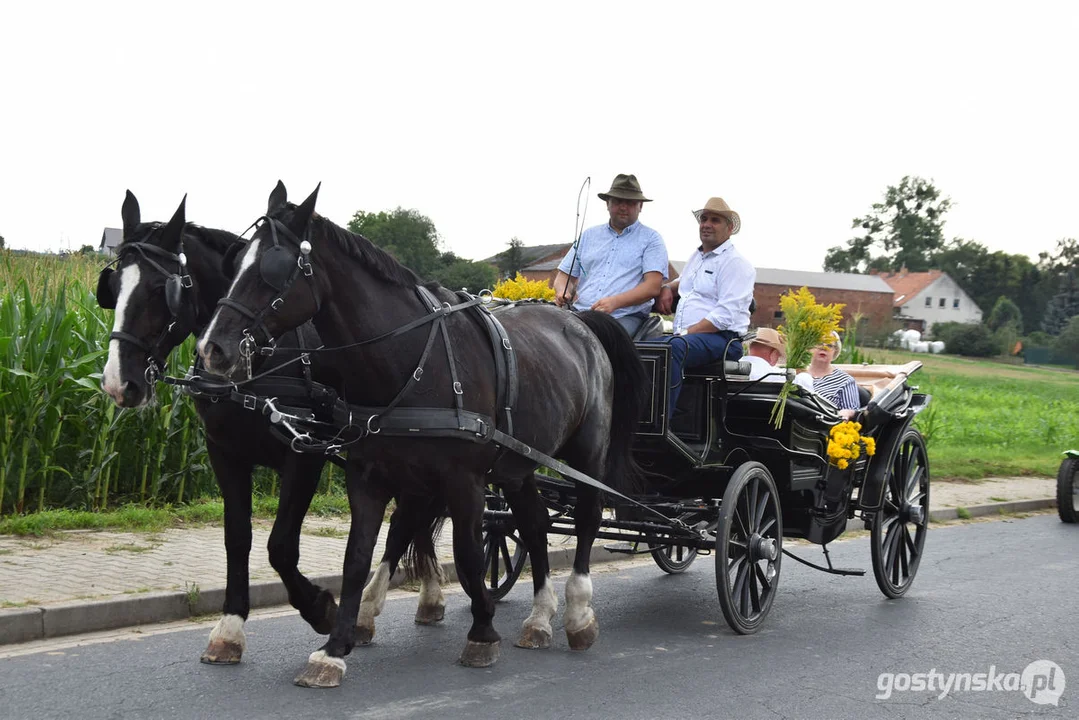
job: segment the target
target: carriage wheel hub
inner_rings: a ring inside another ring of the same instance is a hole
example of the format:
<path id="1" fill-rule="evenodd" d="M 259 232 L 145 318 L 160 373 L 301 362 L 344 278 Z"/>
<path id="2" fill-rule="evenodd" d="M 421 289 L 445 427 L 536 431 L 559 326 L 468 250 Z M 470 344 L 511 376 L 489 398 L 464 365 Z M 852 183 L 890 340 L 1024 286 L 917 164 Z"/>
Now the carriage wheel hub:
<path id="1" fill-rule="evenodd" d="M 750 545 L 752 549 L 753 560 L 764 559 L 771 562 L 777 559 L 778 553 L 776 543 L 774 539 L 761 536 L 755 533 L 752 537 Z"/>

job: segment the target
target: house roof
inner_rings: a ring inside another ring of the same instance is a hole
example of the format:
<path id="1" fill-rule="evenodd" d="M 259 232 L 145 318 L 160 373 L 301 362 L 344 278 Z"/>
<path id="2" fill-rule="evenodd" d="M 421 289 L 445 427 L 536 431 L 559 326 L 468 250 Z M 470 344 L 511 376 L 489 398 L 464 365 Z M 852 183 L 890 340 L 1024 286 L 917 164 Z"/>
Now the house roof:
<path id="1" fill-rule="evenodd" d="M 894 294 L 893 289 L 878 276 L 846 273 L 814 272 L 767 268 L 756 268 L 756 284 L 767 284 L 797 288 L 802 286 L 828 289 L 861 291 Z"/>
<path id="2" fill-rule="evenodd" d="M 899 307 L 910 302 L 911 299 L 927 288 L 934 282 L 943 276 L 944 272 L 940 270 L 931 270 L 926 272 L 915 272 L 903 271 L 892 273 L 887 272 L 877 275 L 891 287 L 895 294 L 894 306 Z"/>
<path id="3" fill-rule="evenodd" d="M 557 252 L 564 254 L 572 245 L 572 243 L 560 243 L 558 244 L 553 244 L 530 246 L 523 246 L 520 248 L 521 252 L 522 266 L 527 266 L 536 261 Z M 490 264 L 497 264 L 508 250 L 505 250 L 481 261 Z"/>
<path id="4" fill-rule="evenodd" d="M 550 271 L 558 268 L 561 262 L 562 258 L 560 257 L 555 259 L 532 264 L 521 269 L 525 271 L 540 272 Z"/>

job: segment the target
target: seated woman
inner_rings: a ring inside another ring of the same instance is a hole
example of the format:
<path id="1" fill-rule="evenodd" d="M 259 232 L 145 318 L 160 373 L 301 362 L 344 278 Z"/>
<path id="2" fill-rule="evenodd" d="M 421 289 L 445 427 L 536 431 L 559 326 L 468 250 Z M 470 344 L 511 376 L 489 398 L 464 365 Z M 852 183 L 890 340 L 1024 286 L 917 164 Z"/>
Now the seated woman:
<path id="1" fill-rule="evenodd" d="M 830 342 L 818 346 L 813 350 L 807 374 L 812 378 L 813 391 L 831 402 L 839 408 L 839 414 L 845 419 L 853 418 L 860 405 L 857 384 L 852 376 L 844 371 L 834 367 L 833 362 L 843 348 L 838 333 L 833 332 Z"/>

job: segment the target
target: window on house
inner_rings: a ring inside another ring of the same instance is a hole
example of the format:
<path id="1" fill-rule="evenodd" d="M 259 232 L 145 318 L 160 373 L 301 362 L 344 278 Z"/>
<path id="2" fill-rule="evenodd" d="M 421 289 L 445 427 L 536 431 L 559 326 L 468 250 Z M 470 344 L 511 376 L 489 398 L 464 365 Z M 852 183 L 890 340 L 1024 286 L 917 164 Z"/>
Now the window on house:
<path id="1" fill-rule="evenodd" d="M 946 299 L 944 298 L 940 298 L 939 303 L 939 308 L 943 308 L 942 309 L 946 307 Z"/>
<path id="2" fill-rule="evenodd" d="M 959 310 L 960 306 L 960 302 L 959 298 L 955 298 L 953 301 L 953 309 Z"/>
<path id="3" fill-rule="evenodd" d="M 925 302 L 925 307 L 932 307 L 932 298 L 927 296 Z"/>
<path id="4" fill-rule="evenodd" d="M 775 312 L 774 310 L 773 318 L 776 320 L 782 320 L 784 315 L 782 310 L 776 310 Z"/>

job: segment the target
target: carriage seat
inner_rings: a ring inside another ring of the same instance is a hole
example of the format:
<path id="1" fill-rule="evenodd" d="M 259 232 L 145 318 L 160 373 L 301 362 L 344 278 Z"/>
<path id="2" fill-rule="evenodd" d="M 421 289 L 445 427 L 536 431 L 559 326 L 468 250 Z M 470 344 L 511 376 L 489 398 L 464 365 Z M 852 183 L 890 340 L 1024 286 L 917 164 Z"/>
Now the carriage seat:
<path id="1" fill-rule="evenodd" d="M 634 342 L 654 339 L 664 334 L 663 323 L 663 319 L 660 315 L 650 314 L 640 325 L 632 338 Z"/>

